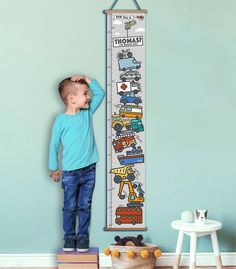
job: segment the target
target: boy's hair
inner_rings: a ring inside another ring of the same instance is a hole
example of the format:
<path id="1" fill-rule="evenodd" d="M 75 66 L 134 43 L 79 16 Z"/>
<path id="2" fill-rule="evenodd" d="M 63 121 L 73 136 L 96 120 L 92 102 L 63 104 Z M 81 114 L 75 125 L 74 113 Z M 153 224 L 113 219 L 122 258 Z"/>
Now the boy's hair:
<path id="1" fill-rule="evenodd" d="M 67 103 L 67 96 L 70 94 L 76 94 L 75 88 L 73 86 L 74 83 L 78 83 L 83 85 L 87 85 L 88 87 L 88 83 L 83 79 L 79 79 L 81 80 L 74 82 L 75 81 L 71 81 L 71 77 L 70 77 L 61 81 L 58 86 L 58 90 L 61 98 L 66 105 Z"/>

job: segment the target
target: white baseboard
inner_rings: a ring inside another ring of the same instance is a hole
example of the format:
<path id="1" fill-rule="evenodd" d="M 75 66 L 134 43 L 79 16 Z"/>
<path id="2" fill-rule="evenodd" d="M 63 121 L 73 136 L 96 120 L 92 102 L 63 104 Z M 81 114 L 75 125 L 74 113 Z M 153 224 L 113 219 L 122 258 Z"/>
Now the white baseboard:
<path id="1" fill-rule="evenodd" d="M 0 267 L 57 267 L 56 260 L 56 254 L 0 254 Z M 197 265 L 202 266 L 215 266 L 215 261 L 213 253 L 197 253 Z M 157 266 L 173 266 L 175 258 L 175 253 L 164 253 L 161 257 L 157 259 Z M 226 252 L 221 254 L 223 266 L 236 266 L 236 252 Z M 105 256 L 102 252 L 99 255 L 100 267 L 111 267 L 111 259 L 109 256 Z M 189 253 L 183 253 L 181 260 L 181 266 L 188 266 L 189 262 Z"/>

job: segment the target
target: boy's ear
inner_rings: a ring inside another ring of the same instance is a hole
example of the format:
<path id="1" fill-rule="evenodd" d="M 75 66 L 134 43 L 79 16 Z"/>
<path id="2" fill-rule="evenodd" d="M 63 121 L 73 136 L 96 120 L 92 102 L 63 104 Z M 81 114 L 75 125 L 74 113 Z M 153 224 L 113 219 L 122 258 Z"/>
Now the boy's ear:
<path id="1" fill-rule="evenodd" d="M 70 103 L 75 104 L 75 96 L 71 93 L 70 92 L 67 96 L 67 100 L 69 104 Z"/>

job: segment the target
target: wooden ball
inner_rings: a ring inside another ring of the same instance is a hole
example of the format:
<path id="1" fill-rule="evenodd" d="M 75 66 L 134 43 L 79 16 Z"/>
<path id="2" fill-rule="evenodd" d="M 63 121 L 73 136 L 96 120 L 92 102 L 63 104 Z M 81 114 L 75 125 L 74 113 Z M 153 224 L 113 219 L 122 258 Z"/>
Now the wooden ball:
<path id="1" fill-rule="evenodd" d="M 110 254 L 110 250 L 108 248 L 104 248 L 103 253 L 107 256 L 111 255 Z"/>
<path id="2" fill-rule="evenodd" d="M 127 253 L 128 258 L 132 258 L 131 259 L 135 257 L 135 252 L 131 250 L 128 250 Z"/>
<path id="3" fill-rule="evenodd" d="M 140 254 L 142 258 L 148 258 L 149 256 L 149 252 L 146 250 L 142 250 Z"/>
<path id="4" fill-rule="evenodd" d="M 120 254 L 119 251 L 115 249 L 116 250 L 112 250 L 111 255 L 112 257 L 117 258 L 121 255 Z"/>
<path id="5" fill-rule="evenodd" d="M 154 256 L 157 258 L 161 256 L 162 254 L 161 250 L 160 249 L 156 249 L 154 252 Z"/>

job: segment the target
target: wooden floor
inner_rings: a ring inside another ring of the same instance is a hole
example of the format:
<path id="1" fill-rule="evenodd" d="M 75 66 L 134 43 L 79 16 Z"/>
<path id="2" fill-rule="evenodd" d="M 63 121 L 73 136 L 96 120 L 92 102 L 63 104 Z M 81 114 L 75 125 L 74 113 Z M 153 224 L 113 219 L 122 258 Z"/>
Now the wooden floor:
<path id="1" fill-rule="evenodd" d="M 57 269 L 57 267 L 0 267 L 0 269 Z M 216 269 L 216 267 L 212 266 L 198 266 L 195 268 L 200 269 Z M 160 266 L 155 268 L 162 269 L 173 269 L 173 267 L 168 267 Z M 225 266 L 222 268 L 229 269 L 236 269 L 236 266 Z M 113 269 L 110 267 L 100 267 L 100 269 Z M 188 267 L 180 267 L 180 269 L 188 269 Z"/>
<path id="2" fill-rule="evenodd" d="M 216 267 L 212 266 L 213 267 L 207 266 L 198 266 L 195 268 L 200 269 L 216 269 Z M 168 267 L 161 266 L 157 267 L 154 268 L 158 269 L 173 269 L 173 267 Z M 236 269 L 236 266 L 226 266 L 222 268 L 231 269 Z M 110 267 L 102 267 L 99 269 L 113 269 Z M 188 267 L 179 267 L 182 269 L 188 269 Z"/>
<path id="3" fill-rule="evenodd" d="M 198 266 L 195 268 L 200 269 L 216 269 L 216 267 L 205 267 L 207 266 L 203 267 Z M 173 267 L 154 267 L 157 269 L 173 269 Z M 224 267 L 222 268 L 231 269 L 236 269 L 236 266 L 231 267 L 227 266 L 229 267 Z M 111 269 L 113 268 L 107 267 L 102 267 L 99 269 Z M 188 269 L 188 267 L 180 267 L 180 269 Z"/>

